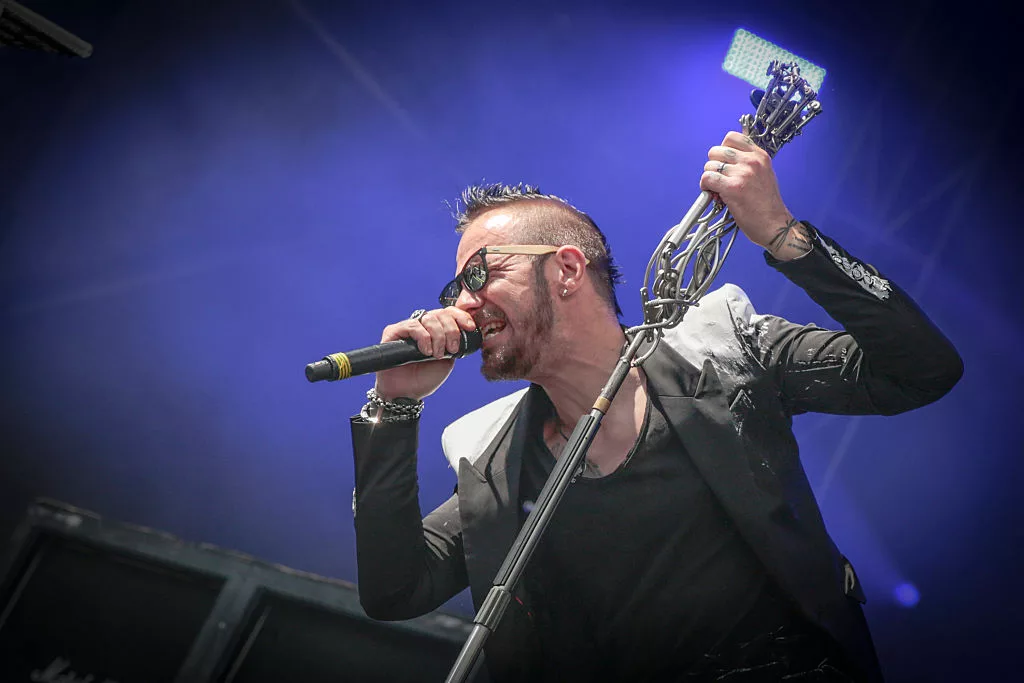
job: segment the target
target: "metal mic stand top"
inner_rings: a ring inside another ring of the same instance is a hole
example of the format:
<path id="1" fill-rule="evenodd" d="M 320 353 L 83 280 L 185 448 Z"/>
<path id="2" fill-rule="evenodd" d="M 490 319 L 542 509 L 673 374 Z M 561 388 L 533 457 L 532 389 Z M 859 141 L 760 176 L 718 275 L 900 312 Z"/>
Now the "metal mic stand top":
<path id="1" fill-rule="evenodd" d="M 497 574 L 490 589 L 474 619 L 474 625 L 446 680 L 450 683 L 468 680 L 489 635 L 497 628 L 512 598 L 512 594 L 567 487 L 579 476 L 588 450 L 600 427 L 601 422 L 631 367 L 641 364 L 654 352 L 665 330 L 679 324 L 689 306 L 696 306 L 721 268 L 736 236 L 735 222 L 725 207 L 708 192 L 701 192 L 680 223 L 669 230 L 651 259 L 641 293 L 645 322 L 626 331 L 627 340 L 623 353 L 589 413 L 580 418 Z M 813 89 L 801 76 L 797 65 L 772 61 L 767 70 L 771 80 L 765 91 L 753 91 L 752 100 L 757 107 L 756 114 L 740 117 L 745 133 L 772 156 L 822 110 Z M 639 357 L 640 348 L 646 343 L 651 346 Z"/>

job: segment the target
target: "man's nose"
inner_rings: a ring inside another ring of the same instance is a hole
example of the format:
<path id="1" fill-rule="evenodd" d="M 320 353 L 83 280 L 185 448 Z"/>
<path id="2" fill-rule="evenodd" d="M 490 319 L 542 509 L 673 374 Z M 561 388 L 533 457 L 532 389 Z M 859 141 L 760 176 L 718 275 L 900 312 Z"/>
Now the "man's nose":
<path id="1" fill-rule="evenodd" d="M 455 303 L 455 307 L 465 311 L 471 311 L 480 307 L 481 303 L 479 292 L 471 292 L 467 287 L 463 286 Z"/>

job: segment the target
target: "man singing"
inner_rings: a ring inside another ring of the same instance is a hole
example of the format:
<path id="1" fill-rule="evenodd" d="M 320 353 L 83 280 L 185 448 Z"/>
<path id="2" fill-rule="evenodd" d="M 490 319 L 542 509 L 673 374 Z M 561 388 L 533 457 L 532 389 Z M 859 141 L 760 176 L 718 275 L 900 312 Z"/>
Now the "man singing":
<path id="1" fill-rule="evenodd" d="M 721 197 L 746 238 L 765 249 L 765 261 L 806 292 L 845 328 L 834 332 L 755 313 L 744 292 L 731 284 L 707 294 L 665 338 L 648 361 L 630 370 L 591 445 L 583 472 L 566 492 L 485 654 L 494 681 L 879 681 L 883 679 L 860 605 L 865 599 L 852 566 L 831 541 L 802 467 L 791 426 L 794 413 L 893 414 L 924 406 L 947 394 L 962 375 L 962 361 L 950 343 L 901 289 L 807 223 L 795 220 L 781 198 L 770 157 L 747 137 L 734 131 L 710 151 L 700 187 Z M 383 620 L 407 619 L 435 609 L 468 585 L 478 609 L 520 526 L 580 417 L 589 412 L 627 343 L 614 290 L 619 275 L 602 233 L 588 216 L 556 197 L 523 187 L 485 186 L 465 191 L 455 277 L 440 293 L 441 307 L 384 328 L 382 341 L 410 338 L 436 359 L 380 372 L 361 414 L 352 420 L 356 475 L 355 510 L 360 599 L 368 615 Z M 485 406 L 450 424 L 443 436 L 444 453 L 458 473 L 457 493 L 423 519 L 419 508 L 416 463 L 419 412 L 450 373 L 463 329 L 483 333 L 482 372 L 487 379 L 526 379 L 531 386 Z"/>

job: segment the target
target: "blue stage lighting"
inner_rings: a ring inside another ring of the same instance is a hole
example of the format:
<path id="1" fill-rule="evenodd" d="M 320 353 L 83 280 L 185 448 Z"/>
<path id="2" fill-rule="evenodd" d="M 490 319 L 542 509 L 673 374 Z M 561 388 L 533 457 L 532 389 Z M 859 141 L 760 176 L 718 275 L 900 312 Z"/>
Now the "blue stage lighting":
<path id="1" fill-rule="evenodd" d="M 897 603 L 904 607 L 909 608 L 915 607 L 918 603 L 920 599 L 920 595 L 918 589 L 911 583 L 905 582 L 896 586 L 893 590 L 893 596 Z"/>
<path id="2" fill-rule="evenodd" d="M 736 31 L 722 65 L 723 70 L 730 74 L 738 77 L 758 88 L 765 89 L 770 80 L 767 71 L 768 66 L 773 60 L 788 63 L 796 63 L 800 68 L 800 74 L 816 92 L 820 91 L 826 73 L 825 69 L 741 28 Z"/>

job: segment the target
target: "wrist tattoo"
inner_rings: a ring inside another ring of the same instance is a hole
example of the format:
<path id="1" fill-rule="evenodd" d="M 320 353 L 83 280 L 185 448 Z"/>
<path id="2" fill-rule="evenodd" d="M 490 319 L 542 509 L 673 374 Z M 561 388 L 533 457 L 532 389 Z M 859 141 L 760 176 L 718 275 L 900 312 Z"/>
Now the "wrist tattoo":
<path id="1" fill-rule="evenodd" d="M 790 219 L 785 226 L 778 228 L 775 234 L 769 242 L 767 247 L 769 252 L 774 255 L 778 254 L 779 250 L 785 247 L 789 247 L 801 253 L 808 253 L 812 248 L 812 244 L 806 230 L 805 226 L 795 219 Z"/>

